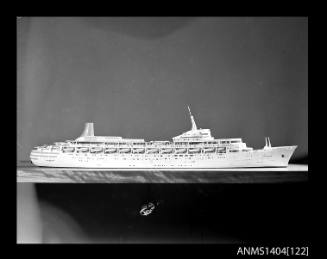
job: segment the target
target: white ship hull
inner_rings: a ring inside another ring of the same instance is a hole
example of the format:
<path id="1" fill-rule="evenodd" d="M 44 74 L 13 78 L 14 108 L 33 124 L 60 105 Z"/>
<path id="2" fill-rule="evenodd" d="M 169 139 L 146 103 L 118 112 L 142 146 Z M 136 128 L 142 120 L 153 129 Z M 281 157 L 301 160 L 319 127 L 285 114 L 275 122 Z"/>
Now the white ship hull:
<path id="1" fill-rule="evenodd" d="M 76 152 L 72 153 L 64 153 L 60 151 L 53 152 L 49 151 L 32 151 L 30 157 L 32 162 L 37 166 L 71 168 L 97 168 L 120 169 L 124 168 L 149 169 L 190 169 L 235 168 L 258 167 L 287 167 L 290 159 L 297 146 L 283 146 L 281 147 L 272 147 L 264 149 L 254 150 L 245 152 L 227 153 L 212 153 L 190 154 L 137 154 L 133 153 L 119 154 L 104 154 L 80 153 Z"/>

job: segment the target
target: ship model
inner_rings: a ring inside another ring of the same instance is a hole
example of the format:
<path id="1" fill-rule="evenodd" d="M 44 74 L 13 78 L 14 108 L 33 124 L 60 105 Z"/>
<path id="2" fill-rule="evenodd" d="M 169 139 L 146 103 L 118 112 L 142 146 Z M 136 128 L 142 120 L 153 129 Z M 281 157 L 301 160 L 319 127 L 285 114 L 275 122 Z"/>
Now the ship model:
<path id="1" fill-rule="evenodd" d="M 172 138 L 172 141 L 146 141 L 143 139 L 136 139 L 124 138 L 116 136 L 94 136 L 94 123 L 86 123 L 84 130 L 81 136 L 74 140 L 67 140 L 63 142 L 56 142 L 51 145 L 38 146 L 33 149 L 30 154 L 30 159 L 34 165 L 46 167 L 81 168 L 136 169 L 203 169 L 265 167 L 287 167 L 290 159 L 297 146 L 284 146 L 272 147 L 269 138 L 265 138 L 265 146 L 261 149 L 254 149 L 245 145 L 241 138 L 232 138 L 216 139 L 212 137 L 210 129 L 198 129 L 189 107 L 188 108 L 192 127 L 190 130 Z"/>

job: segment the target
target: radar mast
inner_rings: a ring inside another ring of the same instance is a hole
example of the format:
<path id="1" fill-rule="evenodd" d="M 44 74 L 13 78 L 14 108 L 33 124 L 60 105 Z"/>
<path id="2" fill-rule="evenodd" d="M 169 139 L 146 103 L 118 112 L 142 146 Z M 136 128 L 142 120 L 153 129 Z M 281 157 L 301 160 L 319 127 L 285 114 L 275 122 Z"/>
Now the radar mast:
<path id="1" fill-rule="evenodd" d="M 189 106 L 188 105 L 188 109 L 190 116 L 192 126 L 191 130 L 193 131 L 198 129 L 197 128 L 194 118 L 192 114 Z"/>

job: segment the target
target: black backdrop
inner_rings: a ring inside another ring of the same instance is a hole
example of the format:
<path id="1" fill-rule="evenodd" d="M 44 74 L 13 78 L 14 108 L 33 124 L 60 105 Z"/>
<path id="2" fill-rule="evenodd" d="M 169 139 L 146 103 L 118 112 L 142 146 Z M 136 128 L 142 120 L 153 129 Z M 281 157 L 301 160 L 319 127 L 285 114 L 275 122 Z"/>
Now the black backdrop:
<path id="1" fill-rule="evenodd" d="M 46 243 L 53 239 L 54 232 L 60 242 L 86 242 L 141 243 L 146 242 L 155 243 L 160 242 L 185 243 L 226 243 L 249 242 L 288 244 L 309 244 L 310 238 L 310 220 L 312 211 L 310 203 L 311 199 L 307 183 L 287 183 L 283 184 L 99 184 L 37 184 L 37 193 L 41 206 L 41 211 L 44 224 L 44 236 Z M 160 203 L 149 216 L 141 216 L 139 213 L 141 206 L 149 202 Z"/>
<path id="2" fill-rule="evenodd" d="M 131 17 L 127 18 L 39 17 L 21 17 L 17 22 L 17 142 L 18 160 L 28 160 L 30 150 L 35 146 L 78 137 L 87 121 L 95 121 L 95 134 L 158 140 L 166 140 L 191 128 L 186 107 L 190 105 L 199 127 L 211 128 L 214 137 L 242 137 L 248 145 L 258 149 L 264 146 L 264 136 L 271 136 L 272 145 L 299 145 L 294 155 L 295 159 L 306 157 L 308 153 L 308 104 L 307 100 L 308 76 L 308 19 L 304 17 L 255 17 L 222 17 L 148 18 Z"/>

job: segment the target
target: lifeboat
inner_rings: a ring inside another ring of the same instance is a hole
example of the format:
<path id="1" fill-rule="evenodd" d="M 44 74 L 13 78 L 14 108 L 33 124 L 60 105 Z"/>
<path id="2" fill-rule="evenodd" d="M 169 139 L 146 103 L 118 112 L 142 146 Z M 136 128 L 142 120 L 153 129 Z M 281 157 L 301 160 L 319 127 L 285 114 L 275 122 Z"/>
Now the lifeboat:
<path id="1" fill-rule="evenodd" d="M 204 152 L 207 153 L 214 153 L 215 152 L 215 148 L 213 147 L 206 147 L 205 149 L 204 147 Z"/>
<path id="2" fill-rule="evenodd" d="M 189 153 L 200 153 L 201 151 L 201 149 L 199 148 L 189 148 L 188 152 L 189 150 Z"/>
<path id="3" fill-rule="evenodd" d="M 149 154 L 155 153 L 159 153 L 159 149 L 157 148 L 148 148 L 147 151 L 147 153 L 151 153 Z"/>
<path id="4" fill-rule="evenodd" d="M 217 150 L 218 153 L 226 153 L 226 147 L 218 147 Z"/>
<path id="5" fill-rule="evenodd" d="M 145 151 L 145 149 L 143 148 L 135 148 L 134 150 L 133 148 L 133 153 L 144 153 Z"/>
<path id="6" fill-rule="evenodd" d="M 89 151 L 89 148 L 87 147 L 78 147 L 77 149 L 76 147 L 76 152 L 79 152 L 84 153 Z"/>
<path id="7" fill-rule="evenodd" d="M 121 153 L 130 153 L 131 152 L 131 148 L 120 148 L 119 151 Z"/>
<path id="8" fill-rule="evenodd" d="M 174 152 L 173 151 L 173 148 L 164 148 L 160 151 L 165 154 L 170 153 Z"/>
<path id="9" fill-rule="evenodd" d="M 176 148 L 175 151 L 177 154 L 182 154 L 187 152 L 187 149 L 185 148 Z"/>
<path id="10" fill-rule="evenodd" d="M 109 153 L 116 153 L 117 151 L 117 149 L 115 148 L 106 148 L 104 152 L 104 153 L 108 154 Z"/>
<path id="11" fill-rule="evenodd" d="M 64 147 L 63 146 L 62 151 L 66 153 L 70 153 L 74 152 L 75 148 L 73 147 Z"/>
<path id="12" fill-rule="evenodd" d="M 103 148 L 99 147 L 94 147 L 90 149 L 90 153 L 99 153 L 103 152 Z"/>

